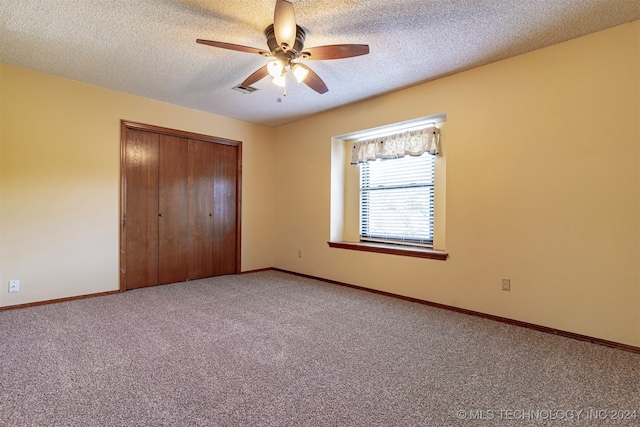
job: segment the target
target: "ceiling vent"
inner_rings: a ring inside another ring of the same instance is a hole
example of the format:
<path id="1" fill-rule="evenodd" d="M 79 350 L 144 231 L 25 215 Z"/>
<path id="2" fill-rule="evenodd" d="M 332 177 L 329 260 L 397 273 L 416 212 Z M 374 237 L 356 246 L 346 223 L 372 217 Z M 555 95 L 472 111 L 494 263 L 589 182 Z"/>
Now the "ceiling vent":
<path id="1" fill-rule="evenodd" d="M 251 86 L 245 85 L 240 84 L 240 85 L 233 87 L 232 89 L 236 90 L 245 94 L 249 94 L 259 89 L 256 88 Z"/>

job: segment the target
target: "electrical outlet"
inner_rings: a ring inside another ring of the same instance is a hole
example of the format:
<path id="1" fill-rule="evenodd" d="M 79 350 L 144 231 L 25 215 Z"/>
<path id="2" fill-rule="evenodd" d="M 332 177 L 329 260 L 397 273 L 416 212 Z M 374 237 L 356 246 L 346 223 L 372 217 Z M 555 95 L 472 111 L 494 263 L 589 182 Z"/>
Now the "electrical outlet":
<path id="1" fill-rule="evenodd" d="M 10 280 L 9 283 L 9 292 L 11 293 L 15 292 L 19 292 L 20 284 L 19 280 Z"/>
<path id="2" fill-rule="evenodd" d="M 510 279 L 508 278 L 503 278 L 502 281 L 502 288 L 500 288 L 504 291 L 510 291 Z"/>
<path id="3" fill-rule="evenodd" d="M 298 252 L 298 258 L 302 258 L 302 250 L 299 249 Z"/>

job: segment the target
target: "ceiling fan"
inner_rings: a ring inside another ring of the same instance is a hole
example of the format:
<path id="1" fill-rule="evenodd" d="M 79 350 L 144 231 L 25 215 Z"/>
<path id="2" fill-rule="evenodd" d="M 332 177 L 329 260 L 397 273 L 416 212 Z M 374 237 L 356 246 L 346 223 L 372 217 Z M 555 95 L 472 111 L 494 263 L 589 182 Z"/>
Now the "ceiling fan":
<path id="1" fill-rule="evenodd" d="M 308 66 L 298 61 L 302 59 L 313 60 L 321 60 L 340 59 L 369 54 L 369 46 L 360 44 L 348 44 L 328 45 L 304 49 L 305 30 L 296 24 L 292 2 L 285 0 L 276 0 L 273 24 L 268 26 L 264 32 L 267 39 L 268 50 L 222 42 L 199 39 L 195 42 L 215 47 L 237 51 L 257 54 L 274 59 L 253 73 L 242 82 L 241 86 L 249 86 L 269 75 L 273 76 L 273 83 L 284 88 L 286 93 L 286 79 L 287 67 L 299 82 L 302 82 L 320 94 L 327 92 L 328 88 L 322 79 L 312 70 Z"/>

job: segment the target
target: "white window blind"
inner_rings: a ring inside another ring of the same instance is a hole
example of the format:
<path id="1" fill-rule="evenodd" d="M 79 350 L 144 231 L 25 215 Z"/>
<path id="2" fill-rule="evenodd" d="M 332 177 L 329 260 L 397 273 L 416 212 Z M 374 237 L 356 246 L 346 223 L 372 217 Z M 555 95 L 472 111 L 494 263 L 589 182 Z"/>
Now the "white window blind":
<path id="1" fill-rule="evenodd" d="M 360 164 L 360 237 L 362 241 L 372 241 L 429 246 L 433 246 L 434 187 L 435 155 L 425 153 L 420 156 L 407 156 L 396 159 L 378 160 Z"/>

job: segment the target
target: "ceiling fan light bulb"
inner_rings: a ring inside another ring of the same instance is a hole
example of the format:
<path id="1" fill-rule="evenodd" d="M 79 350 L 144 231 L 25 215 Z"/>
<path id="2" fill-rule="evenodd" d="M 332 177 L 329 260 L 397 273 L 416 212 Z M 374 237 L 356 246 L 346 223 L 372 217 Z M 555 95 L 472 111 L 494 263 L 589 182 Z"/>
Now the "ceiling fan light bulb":
<path id="1" fill-rule="evenodd" d="M 307 77 L 309 73 L 309 70 L 302 66 L 298 64 L 294 64 L 291 69 L 292 72 L 296 78 L 299 83 L 302 83 Z"/>
<path id="2" fill-rule="evenodd" d="M 281 74 L 280 76 L 274 77 L 272 81 L 276 86 L 283 87 L 285 86 L 285 74 Z"/>
<path id="3" fill-rule="evenodd" d="M 276 78 L 282 75 L 283 69 L 284 71 L 284 66 L 280 61 L 276 60 L 275 60 L 268 63 L 267 66 L 268 73 L 273 77 Z"/>

